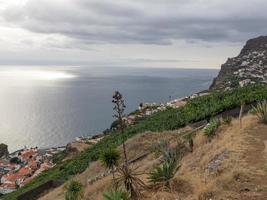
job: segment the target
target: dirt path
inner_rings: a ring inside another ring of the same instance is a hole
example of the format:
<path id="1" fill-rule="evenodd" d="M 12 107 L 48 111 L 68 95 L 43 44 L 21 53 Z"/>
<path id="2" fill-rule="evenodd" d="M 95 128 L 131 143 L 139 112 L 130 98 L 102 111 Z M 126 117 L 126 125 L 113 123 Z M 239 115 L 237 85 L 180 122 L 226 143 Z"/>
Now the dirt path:
<path id="1" fill-rule="evenodd" d="M 248 143 L 247 148 L 244 152 L 245 163 L 244 166 L 248 169 L 249 173 L 248 179 L 243 185 L 243 190 L 245 190 L 244 194 L 241 195 L 244 200 L 267 200 L 267 126 L 262 124 L 257 124 L 257 126 L 252 126 L 248 128 L 245 132 L 247 134 L 247 138 Z"/>
<path id="2" fill-rule="evenodd" d="M 239 120 L 233 120 L 232 125 L 224 125 L 216 132 L 217 136 L 209 143 L 200 131 L 194 141 L 195 151 L 187 156 L 182 160 L 182 166 L 174 178 L 178 180 L 177 185 L 177 189 L 171 193 L 154 192 L 153 196 L 146 199 L 161 200 L 171 200 L 175 199 L 184 200 L 205 200 L 209 199 L 214 200 L 267 200 L 267 125 L 259 124 L 255 116 L 248 115 L 243 118 L 243 128 L 240 129 Z M 213 173 L 206 172 L 213 168 Z"/>

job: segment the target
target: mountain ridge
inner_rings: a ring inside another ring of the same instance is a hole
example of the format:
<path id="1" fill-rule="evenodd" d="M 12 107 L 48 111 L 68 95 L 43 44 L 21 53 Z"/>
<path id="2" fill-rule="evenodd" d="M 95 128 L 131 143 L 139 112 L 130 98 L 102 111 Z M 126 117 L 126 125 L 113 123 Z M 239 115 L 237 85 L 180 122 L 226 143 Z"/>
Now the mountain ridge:
<path id="1" fill-rule="evenodd" d="M 242 49 L 238 56 L 232 58 L 228 58 L 226 62 L 222 64 L 221 69 L 217 77 L 213 81 L 210 87 L 210 90 L 230 90 L 234 88 L 241 87 L 251 84 L 260 83 L 267 84 L 267 36 L 259 36 L 259 37 L 248 40 Z"/>

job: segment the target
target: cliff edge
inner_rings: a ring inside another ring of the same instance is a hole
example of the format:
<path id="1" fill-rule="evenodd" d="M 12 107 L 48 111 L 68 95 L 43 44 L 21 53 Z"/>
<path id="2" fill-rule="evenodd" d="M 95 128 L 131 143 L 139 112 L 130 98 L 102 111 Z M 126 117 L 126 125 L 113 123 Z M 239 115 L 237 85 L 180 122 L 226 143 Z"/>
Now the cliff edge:
<path id="1" fill-rule="evenodd" d="M 218 75 L 214 80 L 210 88 L 212 90 L 227 90 L 251 84 L 260 83 L 267 84 L 267 36 L 261 36 L 256 38 L 248 40 L 246 44 L 243 48 L 240 53 L 237 57 L 229 58 L 221 67 L 221 69 Z"/>

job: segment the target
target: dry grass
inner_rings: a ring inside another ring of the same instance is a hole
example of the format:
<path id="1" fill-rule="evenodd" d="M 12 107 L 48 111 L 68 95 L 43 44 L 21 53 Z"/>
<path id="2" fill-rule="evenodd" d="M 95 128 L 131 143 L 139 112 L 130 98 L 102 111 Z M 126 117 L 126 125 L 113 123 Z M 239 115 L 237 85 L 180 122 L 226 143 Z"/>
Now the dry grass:
<path id="1" fill-rule="evenodd" d="M 243 125 L 241 130 L 240 128 L 238 120 L 234 120 L 231 126 L 224 125 L 217 130 L 216 136 L 211 143 L 208 143 L 206 138 L 202 134 L 198 134 L 195 139 L 195 150 L 192 154 L 185 157 L 182 161 L 182 167 L 176 175 L 177 177 L 181 177 L 186 180 L 193 186 L 194 194 L 183 199 L 205 199 L 205 197 L 214 197 L 211 199 L 230 198 L 244 199 L 255 198 L 252 194 L 256 187 L 264 185 L 267 181 L 267 176 L 262 173 L 262 167 L 266 161 L 264 158 L 264 149 L 263 138 L 267 138 L 267 126 L 262 125 L 257 123 L 257 119 L 250 115 L 243 118 Z M 217 170 L 213 173 L 207 173 L 207 167 L 210 161 L 226 150 L 230 153 L 219 166 Z M 260 199 L 267 194 L 258 192 L 257 198 Z M 266 182 L 260 181 L 265 179 Z"/>
<path id="2" fill-rule="evenodd" d="M 232 121 L 232 125 L 222 125 L 216 133 L 216 137 L 210 143 L 200 130 L 194 139 L 194 152 L 185 156 L 180 163 L 181 167 L 171 182 L 172 186 L 172 191 L 162 189 L 162 188 L 153 187 L 143 192 L 143 200 L 171 200 L 175 199 L 182 200 L 199 200 L 211 198 L 216 199 L 266 200 L 267 194 L 267 126 L 258 123 L 256 117 L 250 115 L 243 117 L 241 130 L 237 119 Z M 165 139 L 171 142 L 171 144 L 176 144 L 179 134 L 186 129 L 179 129 L 181 130 L 159 133 L 147 132 L 136 136 L 126 142 L 127 151 L 129 152 L 129 160 L 133 159 L 149 151 L 152 145 L 161 139 Z M 74 178 L 79 180 L 86 186 L 85 195 L 85 200 L 102 200 L 102 194 L 104 190 L 111 186 L 111 175 L 96 182 L 92 185 L 87 185 L 87 178 L 96 174 L 103 173 L 105 170 L 99 162 L 95 162 L 83 173 Z M 133 164 L 140 171 L 147 173 L 159 162 L 151 152 L 149 155 L 142 159 Z M 40 199 L 45 200 L 55 199 L 64 200 L 62 186 L 52 191 Z M 215 170 L 211 171 L 207 170 L 211 163 L 214 163 L 219 157 L 223 160 L 217 165 Z M 147 175 L 145 174 L 140 178 L 147 183 Z M 122 147 L 118 148 L 122 153 Z M 226 156 L 219 156 L 225 153 Z"/>
<path id="3" fill-rule="evenodd" d="M 75 151 L 71 152 L 69 152 L 67 156 L 62 160 L 64 161 L 69 160 L 71 159 L 78 154 L 90 146 L 90 145 L 83 143 L 76 142 L 72 142 L 71 144 L 71 148 Z"/>

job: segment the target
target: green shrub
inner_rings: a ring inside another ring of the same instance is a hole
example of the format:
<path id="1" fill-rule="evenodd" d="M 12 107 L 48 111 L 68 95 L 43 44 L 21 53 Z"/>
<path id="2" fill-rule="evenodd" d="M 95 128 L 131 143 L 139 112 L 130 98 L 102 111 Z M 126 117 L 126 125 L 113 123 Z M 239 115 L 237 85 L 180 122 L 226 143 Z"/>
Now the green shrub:
<path id="1" fill-rule="evenodd" d="M 117 166 L 118 166 L 118 162 L 120 158 L 120 155 L 118 151 L 114 148 L 107 148 L 109 149 L 105 150 L 101 153 L 100 158 L 99 158 L 101 162 L 105 165 L 105 167 L 112 170 L 113 180 L 114 178 L 114 167 Z"/>
<path id="2" fill-rule="evenodd" d="M 232 121 L 232 117 L 230 116 L 224 116 L 226 117 L 222 117 L 223 123 L 229 125 L 230 125 Z"/>
<path id="3" fill-rule="evenodd" d="M 256 115 L 257 115 L 258 118 L 261 123 L 267 124 L 267 101 L 265 100 L 261 102 L 258 102 L 256 106 L 252 106 L 254 107 L 252 108 L 251 113 L 252 113 Z"/>
<path id="4" fill-rule="evenodd" d="M 205 135 L 210 139 L 215 136 L 216 131 L 220 125 L 220 120 L 217 118 L 212 118 L 205 128 L 204 129 L 204 135 Z"/>
<path id="5" fill-rule="evenodd" d="M 116 149 L 112 148 L 108 148 L 108 149 L 103 151 L 100 155 L 100 160 L 106 167 L 110 169 L 114 166 L 117 166 L 118 164 L 118 163 L 120 156 L 119 152 Z"/>
<path id="6" fill-rule="evenodd" d="M 124 191 L 121 189 L 113 190 L 109 189 L 109 190 L 103 193 L 103 196 L 104 200 L 126 200 L 130 199 L 129 196 L 129 194 L 125 191 Z"/>
<path id="7" fill-rule="evenodd" d="M 69 181 L 71 182 L 67 184 L 65 188 L 66 189 L 65 194 L 65 200 L 81 200 L 83 198 L 84 194 L 84 188 L 82 184 L 80 182 L 76 181 Z"/>
<path id="8" fill-rule="evenodd" d="M 172 179 L 178 169 L 177 164 L 177 162 L 165 162 L 156 167 L 155 168 L 151 173 L 150 171 L 149 178 L 149 182 L 158 183 L 163 182 L 167 182 L 171 179 Z"/>

